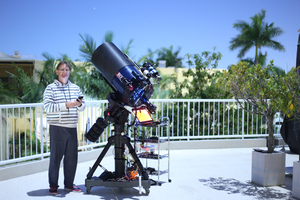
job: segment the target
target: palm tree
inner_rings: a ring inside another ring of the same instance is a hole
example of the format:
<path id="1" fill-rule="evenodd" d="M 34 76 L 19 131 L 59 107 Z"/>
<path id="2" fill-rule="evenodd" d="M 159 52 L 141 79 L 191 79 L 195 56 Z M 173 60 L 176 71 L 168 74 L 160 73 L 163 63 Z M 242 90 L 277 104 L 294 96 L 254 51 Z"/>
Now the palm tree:
<path id="1" fill-rule="evenodd" d="M 277 76 L 285 77 L 284 76 L 286 75 L 285 70 L 284 70 L 281 68 L 277 66 L 272 65 L 271 67 L 272 71 L 271 69 L 270 73 L 277 74 Z M 259 53 L 258 60 L 258 64 L 260 64 L 263 68 L 266 67 L 266 61 L 267 53 L 266 51 L 264 56 L 260 51 Z M 248 67 L 250 67 L 254 65 L 255 65 L 255 60 L 251 58 L 247 58 L 245 59 L 241 59 L 241 62 L 246 62 L 248 63 Z M 231 65 L 226 69 L 230 70 L 232 66 L 232 65 Z"/>
<path id="2" fill-rule="evenodd" d="M 1 78 L 0 81 L 0 104 L 11 104 L 20 103 L 19 99 L 18 99 L 16 94 L 10 89 L 8 84 L 2 82 Z"/>
<path id="3" fill-rule="evenodd" d="M 16 74 L 15 74 L 8 72 L 10 77 L 14 79 L 16 88 L 18 93 L 17 95 L 19 100 L 23 103 L 34 103 L 41 102 L 43 98 L 43 90 L 44 88 L 42 83 L 37 83 L 33 81 L 33 77 L 30 77 L 24 72 L 25 71 L 17 66 L 16 67 Z"/>
<path id="4" fill-rule="evenodd" d="M 76 71 L 78 67 L 74 64 L 73 60 L 66 54 L 61 54 L 61 57 L 56 59 L 53 57 L 48 53 L 45 52 L 42 54 L 46 60 L 44 63 L 43 70 L 41 71 L 35 70 L 35 71 L 40 79 L 39 82 L 40 83 L 44 86 L 44 90 L 51 82 L 52 84 L 54 80 L 57 79 L 57 75 L 55 71 L 56 70 L 56 66 L 59 61 L 67 61 L 72 69 Z M 71 74 L 70 79 L 72 81 L 73 81 L 73 77 Z"/>
<path id="5" fill-rule="evenodd" d="M 87 71 L 89 75 L 89 78 L 85 79 L 80 78 L 85 81 L 84 82 L 85 86 L 83 87 L 87 93 L 91 98 L 96 98 L 105 99 L 107 96 L 111 91 L 111 89 L 106 82 L 102 75 L 96 68 L 92 66 L 92 56 L 97 47 L 95 40 L 89 35 L 87 33 L 84 37 L 80 34 L 79 34 L 83 42 L 83 43 L 79 48 L 80 53 L 81 51 L 81 55 L 84 59 L 84 63 L 83 66 Z M 105 42 L 111 42 L 111 41 L 113 37 L 113 33 L 109 31 L 105 34 L 105 40 L 109 40 Z"/>
<path id="6" fill-rule="evenodd" d="M 46 60 L 44 63 L 43 70 L 41 71 L 35 70 L 35 73 L 36 71 L 38 77 L 40 78 L 39 83 L 43 84 L 43 85 L 45 89 L 47 85 L 51 83 L 55 80 L 57 76 L 55 72 L 56 63 L 56 59 L 52 57 L 49 53 L 45 52 L 41 54 L 43 55 L 43 56 Z"/>
<path id="7" fill-rule="evenodd" d="M 234 50 L 240 48 L 239 55 L 238 53 L 238 58 L 242 58 L 252 47 L 255 47 L 255 64 L 259 64 L 258 57 L 258 51 L 260 51 L 262 47 L 269 47 L 275 50 L 286 51 L 283 45 L 272 39 L 275 37 L 280 35 L 284 33 L 282 29 L 278 27 L 274 27 L 274 22 L 269 25 L 269 24 L 264 21 L 266 11 L 262 10 L 261 12 L 250 18 L 252 21 L 250 24 L 242 20 L 239 20 L 232 26 L 241 32 L 230 41 L 230 47 L 229 45 L 230 50 Z"/>
<path id="8" fill-rule="evenodd" d="M 97 49 L 96 43 L 92 37 L 90 35 L 86 34 L 85 33 L 85 37 L 84 37 L 80 34 L 79 34 L 84 44 L 80 45 L 79 50 L 81 52 L 81 56 L 83 57 L 85 62 L 90 62 L 91 64 L 92 58 L 91 60 L 93 52 Z"/>
<path id="9" fill-rule="evenodd" d="M 166 60 L 166 66 L 174 66 L 176 68 L 181 68 L 182 66 L 182 62 L 183 58 L 178 57 L 178 56 L 180 52 L 181 48 L 179 46 L 178 50 L 173 52 L 173 46 L 171 45 L 169 49 L 168 49 L 164 47 L 159 50 L 158 51 L 158 57 L 156 61 L 158 62 L 158 60 Z"/>
<path id="10" fill-rule="evenodd" d="M 104 38 L 104 42 L 112 42 L 113 40 L 113 32 L 111 31 L 107 31 L 105 34 Z"/>
<path id="11" fill-rule="evenodd" d="M 123 45 L 121 48 L 121 50 L 123 53 L 128 55 L 129 57 L 130 55 L 130 50 L 129 52 L 130 48 L 132 48 L 131 44 L 133 43 L 133 39 L 131 39 L 125 48 Z"/>
<path id="12" fill-rule="evenodd" d="M 261 64 L 261 66 L 265 67 L 266 65 L 267 52 L 266 51 L 264 55 L 260 52 L 259 51 L 258 60 L 258 64 Z M 255 59 L 249 57 L 245 59 L 241 59 L 241 62 L 247 62 L 250 64 L 247 66 L 251 67 L 249 66 L 255 65 Z"/>
<path id="13" fill-rule="evenodd" d="M 138 64 L 143 65 L 143 63 L 148 62 L 154 65 L 155 63 L 153 56 L 158 52 L 158 50 L 154 51 L 153 51 L 150 49 L 148 49 L 148 53 L 147 54 L 142 56 L 137 62 Z"/>
<path id="14" fill-rule="evenodd" d="M 279 76 L 284 77 L 286 76 L 285 70 L 284 70 L 281 68 L 277 66 L 272 66 L 272 73 L 276 74 L 279 78 Z"/>

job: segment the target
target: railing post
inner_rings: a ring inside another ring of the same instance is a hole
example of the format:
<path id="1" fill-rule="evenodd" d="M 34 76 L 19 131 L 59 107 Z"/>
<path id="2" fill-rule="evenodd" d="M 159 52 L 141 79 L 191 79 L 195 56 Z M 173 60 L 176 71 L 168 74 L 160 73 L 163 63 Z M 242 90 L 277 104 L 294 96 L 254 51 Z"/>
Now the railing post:
<path id="1" fill-rule="evenodd" d="M 189 127 L 190 121 L 190 101 L 188 101 L 188 106 L 187 121 L 187 141 L 191 140 L 190 139 L 190 127 L 189 129 L 190 125 Z"/>
<path id="2" fill-rule="evenodd" d="M 4 156 L 3 155 L 4 149 L 3 151 L 4 148 L 2 147 L 5 147 L 5 141 L 3 141 L 4 136 L 3 138 L 2 133 L 2 121 L 3 121 L 2 117 L 3 117 L 2 113 L 2 109 L 0 109 L 0 119 L 1 117 L 0 126 L 0 140 L 1 144 L 0 153 L 0 161 L 2 161 Z"/>
<path id="3" fill-rule="evenodd" d="M 41 158 L 43 161 L 44 157 L 44 151 L 43 146 L 44 148 L 43 135 L 44 137 L 43 130 L 43 106 L 41 106 L 40 109 L 40 121 L 41 127 L 40 125 L 41 131 L 40 129 L 41 135 Z"/>
<path id="4" fill-rule="evenodd" d="M 242 110 L 242 139 L 244 139 L 244 112 L 245 112 L 243 108 Z M 245 103 L 243 100 L 243 106 L 245 109 Z"/>

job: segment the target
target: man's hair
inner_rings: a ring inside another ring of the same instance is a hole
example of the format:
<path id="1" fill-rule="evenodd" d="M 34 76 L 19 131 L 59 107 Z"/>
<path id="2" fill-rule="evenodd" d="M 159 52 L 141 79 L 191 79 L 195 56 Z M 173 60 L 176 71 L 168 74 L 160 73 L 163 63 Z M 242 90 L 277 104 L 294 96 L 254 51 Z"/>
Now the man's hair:
<path id="1" fill-rule="evenodd" d="M 58 70 L 60 66 L 66 64 L 69 68 L 71 71 L 71 68 L 68 62 L 64 61 L 62 61 L 57 65 L 56 70 Z"/>

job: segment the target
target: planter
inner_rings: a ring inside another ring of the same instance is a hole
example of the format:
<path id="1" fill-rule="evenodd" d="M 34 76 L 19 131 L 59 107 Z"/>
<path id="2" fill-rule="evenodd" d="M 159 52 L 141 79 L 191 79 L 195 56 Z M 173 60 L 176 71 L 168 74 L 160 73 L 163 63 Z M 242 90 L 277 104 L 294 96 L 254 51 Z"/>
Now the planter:
<path id="1" fill-rule="evenodd" d="M 266 153 L 254 151 L 252 153 L 252 173 L 251 180 L 252 182 L 261 186 L 269 186 L 284 185 L 285 183 L 285 153 L 283 152 Z"/>
<path id="2" fill-rule="evenodd" d="M 293 163 L 293 173 L 292 190 L 292 196 L 298 199 L 300 199 L 300 162 L 298 161 L 297 161 Z"/>

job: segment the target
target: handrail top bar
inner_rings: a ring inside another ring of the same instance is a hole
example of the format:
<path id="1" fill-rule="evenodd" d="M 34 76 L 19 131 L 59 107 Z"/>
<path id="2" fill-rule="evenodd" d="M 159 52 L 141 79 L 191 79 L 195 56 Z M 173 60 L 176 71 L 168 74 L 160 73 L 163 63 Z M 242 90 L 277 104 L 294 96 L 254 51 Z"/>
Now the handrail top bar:
<path id="1" fill-rule="evenodd" d="M 150 99 L 151 102 L 170 102 L 170 100 L 172 100 L 172 102 L 236 102 L 236 100 L 235 99 Z M 243 101 L 243 99 L 242 99 L 239 101 Z"/>
<path id="2" fill-rule="evenodd" d="M 151 102 L 170 102 L 170 100 L 172 100 L 172 102 L 236 102 L 236 100 L 235 99 L 150 99 Z M 43 103 L 25 103 L 23 104 L 6 104 L 0 105 L 0 108 L 15 108 L 26 107 L 30 107 L 43 106 Z M 94 103 L 108 103 L 108 101 L 106 100 L 93 100 L 89 101 L 84 101 L 89 104 Z M 242 99 L 240 99 L 240 101 L 245 101 Z"/>
<path id="3" fill-rule="evenodd" d="M 26 103 L 24 104 L 4 104 L 0 105 L 0 108 L 13 108 L 28 107 L 32 107 L 43 106 L 43 103 Z"/>
<path id="4" fill-rule="evenodd" d="M 45 104 L 41 103 L 24 103 L 22 104 L 0 104 L 0 108 L 12 108 L 27 107 L 33 107 L 42 106 Z M 108 103 L 108 101 L 106 100 L 95 100 L 91 101 L 86 101 L 86 103 Z"/>

